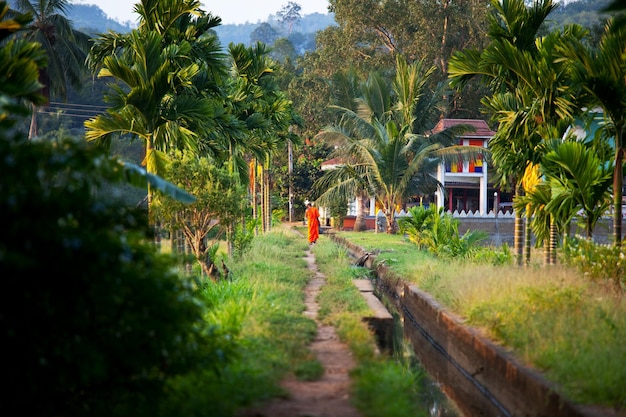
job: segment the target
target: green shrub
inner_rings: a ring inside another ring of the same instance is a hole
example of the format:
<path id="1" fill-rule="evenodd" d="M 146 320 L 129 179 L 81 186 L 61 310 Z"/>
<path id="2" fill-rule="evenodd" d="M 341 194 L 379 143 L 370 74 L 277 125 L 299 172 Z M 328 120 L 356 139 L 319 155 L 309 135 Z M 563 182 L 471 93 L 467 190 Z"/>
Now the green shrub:
<path id="1" fill-rule="evenodd" d="M 483 247 L 478 250 L 475 254 L 473 260 L 479 263 L 484 263 L 494 265 L 512 265 L 515 260 L 508 244 L 505 241 L 499 248 L 487 247 Z"/>
<path id="2" fill-rule="evenodd" d="M 575 237 L 566 240 L 564 247 L 564 262 L 577 268 L 588 277 L 594 280 L 610 281 L 619 292 L 623 292 L 626 281 L 626 263 L 625 248 L 612 245 L 597 244 L 591 240 L 579 237 Z"/>
<path id="3" fill-rule="evenodd" d="M 486 232 L 478 230 L 468 231 L 463 235 L 459 235 L 458 226 L 459 222 L 441 208 L 417 206 L 409 209 L 407 216 L 399 220 L 399 230 L 407 235 L 409 239 L 421 249 L 426 249 L 438 257 L 449 258 L 472 258 L 480 249 L 479 243 L 485 240 L 489 236 Z"/>

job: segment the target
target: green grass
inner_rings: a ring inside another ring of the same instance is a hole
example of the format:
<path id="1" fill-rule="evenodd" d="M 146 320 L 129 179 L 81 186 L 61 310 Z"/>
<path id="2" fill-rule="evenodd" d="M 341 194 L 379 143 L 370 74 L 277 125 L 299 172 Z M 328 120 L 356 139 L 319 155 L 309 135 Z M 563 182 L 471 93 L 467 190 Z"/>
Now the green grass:
<path id="1" fill-rule="evenodd" d="M 368 251 L 382 250 L 377 260 L 383 261 L 404 279 L 415 284 L 432 295 L 446 307 L 468 320 L 469 324 L 481 328 L 495 340 L 511 348 L 521 360 L 545 372 L 546 377 L 560 386 L 563 393 L 572 400 L 581 403 L 626 408 L 626 305 L 611 287 L 590 280 L 575 270 L 562 265 L 547 267 L 539 266 L 540 261 L 533 261 L 531 267 L 497 266 L 452 260 L 441 261 L 416 248 L 411 249 L 405 237 L 370 233 L 342 232 L 338 234 Z"/>
<path id="2" fill-rule="evenodd" d="M 304 309 L 303 290 L 311 275 L 303 258 L 307 246 L 305 242 L 291 232 L 279 229 L 254 238 L 252 249 L 237 261 L 228 263 L 232 273 L 232 282 L 226 281 L 215 283 L 210 280 L 203 281 L 200 289 L 207 305 L 206 320 L 215 325 L 216 332 L 230 329 L 230 336 L 237 346 L 237 358 L 216 374 L 208 371 L 178 380 L 174 389 L 181 394 L 180 401 L 173 404 L 177 407 L 191 407 L 191 403 L 200 403 L 207 415 L 225 416 L 234 415 L 236 410 L 254 403 L 285 394 L 279 383 L 292 371 L 297 377 L 308 380 L 319 377 L 321 365 L 313 358 L 308 346 L 315 336 L 317 329 L 316 322 L 302 314 Z"/>
<path id="3" fill-rule="evenodd" d="M 375 337 L 362 318 L 370 313 L 369 307 L 353 282 L 354 279 L 365 279 L 373 277 L 371 272 L 365 268 L 353 266 L 356 260 L 350 257 L 346 248 L 332 241 L 329 237 L 323 235 L 313 249 L 319 270 L 326 276 L 326 282 L 317 298 L 320 306 L 319 318 L 324 322 L 335 327 L 341 340 L 347 343 L 358 364 L 352 374 L 354 403 L 365 417 L 427 416 L 427 411 L 434 401 L 441 403 L 441 392 L 432 393 L 427 381 L 422 367 L 416 366 L 414 360 L 403 353 L 392 356 L 380 354 Z"/>
<path id="4" fill-rule="evenodd" d="M 303 295 L 304 286 L 312 276 L 304 259 L 308 246 L 304 238 L 293 231 L 277 227 L 272 232 L 255 237 L 252 250 L 231 268 L 234 278 L 232 282 L 213 283 L 207 280 L 203 289 L 208 305 L 207 320 L 217 326 L 231 328 L 238 345 L 239 358 L 221 371 L 218 378 L 208 372 L 178 380 L 177 392 L 190 394 L 173 405 L 182 408 L 201 405 L 211 415 L 232 415 L 236 410 L 273 397 L 285 395 L 279 382 L 291 373 L 301 380 L 311 381 L 322 377 L 324 369 L 308 348 L 317 331 L 316 323 L 302 314 L 305 307 Z M 348 344 L 358 364 L 351 376 L 354 383 L 353 401 L 365 417 L 394 416 L 426 416 L 426 406 L 419 404 L 420 390 L 415 383 L 423 378 L 422 372 L 412 370 L 391 357 L 379 354 L 374 335 L 361 318 L 369 313 L 369 307 L 351 281 L 356 278 L 368 278 L 369 270 L 354 267 L 347 250 L 323 237 L 313 249 L 320 271 L 326 275 L 326 283 L 321 289 L 318 300 L 320 307 L 318 317 L 326 323 L 334 326 L 340 339 Z"/>
<path id="5" fill-rule="evenodd" d="M 542 267 L 534 260 L 531 267 L 497 266 L 452 260 L 442 261 L 421 250 L 400 235 L 340 232 L 341 236 L 369 251 L 377 253 L 377 262 L 383 262 L 404 279 L 417 285 L 496 340 L 512 349 L 517 357 L 543 371 L 572 401 L 626 408 L 626 305 L 607 288 L 564 266 Z M 233 282 L 205 283 L 202 289 L 208 306 L 205 320 L 215 324 L 217 331 L 236 342 L 238 357 L 216 375 L 208 371 L 177 380 L 173 385 L 181 400 L 172 403 L 173 411 L 200 405 L 210 415 L 233 415 L 235 409 L 284 394 L 279 382 L 291 372 L 302 380 L 316 380 L 324 370 L 307 347 L 316 335 L 316 323 L 303 315 L 304 305 L 303 290 L 311 275 L 304 258 L 308 246 L 305 239 L 292 230 L 277 227 L 271 232 L 255 237 L 252 250 L 236 262 L 229 263 L 233 276 Z M 318 298 L 320 320 L 335 327 L 341 340 L 347 343 L 358 364 L 351 376 L 354 388 L 353 399 L 364 416 L 425 415 L 429 387 L 422 373 L 405 354 L 390 357 L 379 354 L 373 334 L 361 319 L 369 310 L 352 280 L 372 277 L 368 269 L 355 267 L 347 249 L 323 235 L 313 249 L 319 270 L 327 277 Z"/>

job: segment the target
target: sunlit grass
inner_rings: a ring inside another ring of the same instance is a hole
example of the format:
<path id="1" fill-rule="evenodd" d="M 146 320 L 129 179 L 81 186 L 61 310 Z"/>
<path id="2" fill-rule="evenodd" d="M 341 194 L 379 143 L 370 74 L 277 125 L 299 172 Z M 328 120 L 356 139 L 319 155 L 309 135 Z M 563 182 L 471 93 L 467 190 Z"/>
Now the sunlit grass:
<path id="1" fill-rule="evenodd" d="M 207 321 L 222 327 L 226 326 L 239 330 L 232 335 L 239 347 L 237 360 L 221 371 L 218 380 L 214 381 L 207 375 L 197 381 L 199 390 L 206 386 L 206 392 L 200 393 L 204 401 L 211 402 L 207 409 L 216 411 L 221 404 L 221 410 L 240 408 L 284 393 L 280 383 L 290 372 L 305 380 L 319 378 L 321 365 L 311 354 L 309 345 L 316 335 L 317 327 L 315 321 L 303 315 L 304 305 L 303 290 L 311 275 L 303 258 L 307 247 L 300 237 L 288 230 L 279 228 L 254 238 L 252 249 L 235 262 L 229 264 L 232 274 L 232 281 L 222 281 L 215 283 L 207 279 L 202 290 L 207 304 Z M 211 415 L 232 415 L 232 413 L 219 412 Z"/>
<path id="2" fill-rule="evenodd" d="M 353 282 L 354 279 L 365 279 L 372 278 L 372 274 L 368 269 L 354 266 L 356 259 L 351 258 L 346 248 L 334 242 L 327 236 L 322 235 L 317 245 L 313 248 L 318 268 L 325 276 L 325 283 L 318 297 L 320 309 L 317 316 L 325 323 L 334 326 L 340 339 L 348 345 L 357 362 L 357 366 L 351 374 L 353 385 L 353 396 L 355 404 L 365 417 L 426 416 L 428 407 L 419 399 L 423 396 L 418 382 L 423 378 L 424 374 L 411 369 L 394 357 L 380 354 L 373 331 L 369 329 L 363 318 L 371 314 L 369 307 Z"/>
<path id="3" fill-rule="evenodd" d="M 454 260 L 440 260 L 416 248 L 411 249 L 404 237 L 369 233 L 342 233 L 338 234 L 368 251 L 382 250 L 377 260 L 382 260 L 398 275 L 429 293 L 445 306 L 465 319 L 469 324 L 480 328 L 493 339 L 512 349 L 521 360 L 545 372 L 547 377 L 561 386 L 564 394 L 576 402 L 617 407 L 626 407 L 626 306 L 611 288 L 591 281 L 575 270 L 562 265 L 542 267 L 536 258 L 529 267 L 497 266 Z"/>

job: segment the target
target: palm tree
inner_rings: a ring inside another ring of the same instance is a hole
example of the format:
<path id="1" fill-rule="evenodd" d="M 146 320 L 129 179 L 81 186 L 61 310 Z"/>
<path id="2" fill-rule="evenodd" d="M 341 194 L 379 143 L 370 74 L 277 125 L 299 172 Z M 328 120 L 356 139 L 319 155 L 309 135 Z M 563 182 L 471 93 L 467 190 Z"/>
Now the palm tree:
<path id="1" fill-rule="evenodd" d="M 224 101 L 218 85 L 226 71 L 225 60 L 212 30 L 221 20 L 199 11 L 200 2 L 193 0 L 143 0 L 134 7 L 140 15 L 139 27 L 127 34 L 108 33 L 96 39 L 89 56 L 89 64 L 99 77 L 110 77 L 115 81 L 110 84 L 111 92 L 104 98 L 111 106 L 107 112 L 85 122 L 87 140 L 107 144 L 117 135 L 127 135 L 131 140 L 140 139 L 145 143 L 145 155 L 143 163 L 148 173 L 164 176 L 169 160 L 169 154 L 175 150 L 182 150 L 199 155 L 218 155 L 226 151 L 220 132 L 221 124 L 231 127 L 232 118 L 224 110 Z M 155 242 L 159 244 L 158 221 L 152 218 L 152 188 L 148 185 L 147 203 L 150 220 L 155 226 Z"/>
<path id="2" fill-rule="evenodd" d="M 582 38 L 584 32 L 577 26 L 566 27 L 562 32 L 554 32 L 543 38 L 538 38 L 539 29 L 546 18 L 556 7 L 551 0 L 535 0 L 530 8 L 521 0 L 500 1 L 491 0 L 495 13 L 491 16 L 489 34 L 493 42 L 483 51 L 469 50 L 456 53 L 451 60 L 449 67 L 449 77 L 453 86 L 459 87 L 475 76 L 481 77 L 491 85 L 494 94 L 483 99 L 486 110 L 492 114 L 492 120 L 499 123 L 498 131 L 489 144 L 495 167 L 503 180 L 513 179 L 516 198 L 522 195 L 521 179 L 529 165 L 535 165 L 540 162 L 542 141 L 561 136 L 567 128 L 577 107 L 573 100 L 574 92 L 569 83 L 564 64 L 557 61 L 559 46 L 569 40 Z M 522 212 L 516 209 L 515 226 L 515 251 L 520 266 L 523 259 L 523 228 Z M 529 262 L 530 251 L 526 250 L 526 258 Z M 510 184 L 500 184 L 505 187 Z"/>
<path id="3" fill-rule="evenodd" d="M 47 56 L 47 66 L 41 69 L 39 79 L 43 87 L 42 93 L 48 103 L 51 95 L 56 95 L 66 100 L 69 85 L 79 88 L 83 77 L 87 72 L 85 61 L 90 46 L 88 35 L 74 29 L 70 20 L 65 17 L 69 4 L 68 0 L 41 0 L 37 1 L 17 0 L 14 2 L 17 12 L 28 14 L 33 17 L 32 23 L 25 27 L 21 33 L 27 40 L 40 43 Z M 37 136 L 36 116 L 38 107 L 33 104 L 33 110 L 29 135 L 30 138 Z"/>
<path id="4" fill-rule="evenodd" d="M 280 89 L 274 75 L 276 64 L 270 58 L 270 49 L 259 41 L 251 47 L 246 47 L 242 44 L 228 46 L 231 59 L 231 67 L 228 92 L 230 113 L 246 128 L 241 135 L 227 135 L 229 154 L 229 166 L 234 170 L 238 170 L 242 183 L 247 185 L 249 164 L 244 159 L 252 157 L 253 187 L 256 183 L 257 172 L 260 173 L 261 194 L 262 194 L 261 214 L 263 230 L 269 230 L 271 226 L 270 178 L 272 166 L 272 157 L 274 153 L 284 149 L 288 141 L 299 144 L 299 138 L 289 132 L 290 127 L 296 123 L 291 103 Z M 256 216 L 256 188 L 252 193 L 254 212 Z M 261 169 L 257 169 L 257 161 L 261 161 Z"/>
<path id="5" fill-rule="evenodd" d="M 614 156 L 613 187 L 613 238 L 615 246 L 622 246 L 622 199 L 624 154 L 626 150 L 623 137 L 626 124 L 626 85 L 624 81 L 626 77 L 626 62 L 623 57 L 626 50 L 626 25 L 614 25 L 609 21 L 606 26 L 598 48 L 592 49 L 580 40 L 573 40 L 563 48 L 563 53 L 571 67 L 571 74 L 574 80 L 582 89 L 589 109 L 598 107 L 602 109 L 607 119 L 604 128 L 608 132 L 605 136 L 613 139 Z"/>
<path id="6" fill-rule="evenodd" d="M 515 209 L 526 213 L 532 220 L 531 226 L 537 238 L 537 244 L 550 241 L 545 246 L 546 264 L 555 264 L 556 235 L 561 232 L 565 241 L 572 219 L 581 213 L 584 222 L 586 237 L 591 239 L 594 226 L 609 206 L 609 190 L 612 179 L 612 166 L 601 156 L 607 154 L 594 143 L 588 144 L 570 139 L 564 142 L 559 139 L 546 143 L 546 151 L 542 158 L 541 165 L 533 166 L 536 170 L 534 185 L 525 184 L 525 194 L 517 198 L 514 204 Z M 528 179 L 530 175 L 525 175 L 524 180 Z"/>
<path id="7" fill-rule="evenodd" d="M 127 34 L 108 33 L 96 39 L 89 57 L 90 64 L 94 70 L 99 70 L 98 77 L 111 77 L 115 80 L 106 99 L 112 105 L 108 111 L 86 122 L 86 139 L 108 143 L 115 135 L 130 135 L 131 139 L 140 139 L 145 142 L 146 150 L 144 163 L 148 172 L 158 174 L 164 172 L 168 160 L 167 153 L 175 149 L 182 149 L 198 153 L 217 154 L 225 150 L 215 131 L 224 112 L 221 98 L 211 95 L 207 84 L 218 90 L 217 85 L 220 76 L 226 73 L 224 56 L 219 53 L 219 45 L 209 31 L 219 23 L 219 19 L 204 15 L 197 10 L 199 2 L 184 0 L 175 0 L 164 2 L 153 0 L 144 0 L 134 7 L 141 14 L 140 27 Z M 198 16 L 196 21 L 189 16 Z"/>
<path id="8" fill-rule="evenodd" d="M 375 197 L 386 219 L 388 233 L 395 233 L 398 227 L 395 218 L 396 211 L 408 201 L 410 197 L 420 194 L 432 193 L 438 185 L 434 175 L 443 157 L 450 156 L 458 159 L 467 149 L 454 145 L 456 135 L 468 127 L 462 126 L 429 135 L 428 131 L 414 132 L 415 127 L 425 124 L 426 116 L 415 112 L 435 96 L 435 102 L 444 96 L 441 84 L 436 91 L 427 91 L 428 81 L 436 68 L 425 68 L 422 61 L 409 65 L 398 55 L 394 82 L 390 84 L 380 74 L 373 72 L 362 86 L 362 96 L 357 103 L 356 110 L 338 108 L 341 118 L 338 124 L 324 129 L 318 136 L 336 146 L 332 156 L 339 156 L 344 162 L 335 169 L 327 171 L 314 187 L 321 191 L 319 200 L 322 204 L 342 195 L 354 195 L 360 192 Z M 430 106 L 425 108 L 433 114 L 438 106 Z M 430 127 L 436 123 L 434 119 Z"/>
<path id="9" fill-rule="evenodd" d="M 363 84 L 360 80 L 356 71 L 352 68 L 345 72 L 340 72 L 333 74 L 332 80 L 331 99 L 332 104 L 331 107 L 340 118 L 342 113 L 348 108 L 355 113 L 358 109 L 358 103 L 359 99 L 363 94 Z M 328 196 L 334 195 L 332 203 L 335 203 L 346 200 L 346 196 L 354 196 L 355 200 L 355 211 L 356 213 L 353 231 L 359 232 L 367 230 L 366 217 L 369 197 L 366 184 L 357 181 L 344 192 L 326 195 Z M 350 161 L 350 155 L 339 155 L 342 161 Z M 328 199 L 326 205 L 331 203 Z M 333 176 L 330 172 L 328 175 Z"/>
<path id="10" fill-rule="evenodd" d="M 0 126 L 4 128 L 12 127 L 13 123 L 9 114 L 22 113 L 27 116 L 26 108 L 15 103 L 14 99 L 35 105 L 44 103 L 47 99 L 41 95 L 42 86 L 39 80 L 39 71 L 45 65 L 46 57 L 39 43 L 29 42 L 21 38 L 10 38 L 13 34 L 21 29 L 30 22 L 30 18 L 24 15 L 16 16 L 11 16 L 10 9 L 6 2 L 0 0 L 0 95 L 2 103 L 0 107 Z M 16 70 L 19 62 L 19 70 Z"/>
<path id="11" fill-rule="evenodd" d="M 552 199 L 546 206 L 546 211 L 556 213 L 563 212 L 558 217 L 568 222 L 580 210 L 585 221 L 585 232 L 588 239 L 592 238 L 593 228 L 602 215 L 606 212 L 610 200 L 609 191 L 612 180 L 612 173 L 613 167 L 599 157 L 600 152 L 595 148 L 576 141 L 552 143 L 551 148 L 544 156 L 542 164 L 552 191 Z"/>

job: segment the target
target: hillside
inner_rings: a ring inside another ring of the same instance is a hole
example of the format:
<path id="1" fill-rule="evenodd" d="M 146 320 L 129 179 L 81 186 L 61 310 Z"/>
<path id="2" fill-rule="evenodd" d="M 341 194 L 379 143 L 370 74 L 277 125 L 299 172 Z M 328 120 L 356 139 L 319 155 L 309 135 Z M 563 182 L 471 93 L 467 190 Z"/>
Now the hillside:
<path id="1" fill-rule="evenodd" d="M 242 43 L 248 46 L 251 42 L 251 35 L 261 25 L 265 23 L 270 25 L 276 32 L 280 36 L 292 38 L 306 38 L 306 42 L 300 39 L 298 43 L 306 43 L 309 50 L 314 41 L 315 33 L 335 24 L 333 13 L 324 14 L 314 13 L 307 15 L 303 15 L 301 20 L 293 27 L 290 34 L 286 34 L 275 16 L 271 15 L 264 21 L 260 20 L 256 23 L 232 24 L 221 24 L 215 30 L 224 48 L 231 43 Z M 601 13 L 601 10 L 609 4 L 611 0 L 581 0 L 560 3 L 556 11 L 551 15 L 551 27 L 560 26 L 570 23 L 576 23 L 588 27 L 600 24 L 609 15 Z M 68 18 L 73 22 L 76 29 L 92 34 L 104 33 L 110 30 L 118 32 L 125 32 L 130 30 L 135 26 L 134 22 L 120 22 L 109 17 L 97 5 L 70 4 L 68 11 Z M 11 7 L 15 4 L 15 0 L 10 0 Z"/>
<path id="2" fill-rule="evenodd" d="M 581 0 L 562 4 L 549 16 L 554 26 L 562 26 L 568 24 L 578 24 L 590 28 L 603 22 L 609 15 L 601 11 L 608 6 L 611 0 Z"/>

